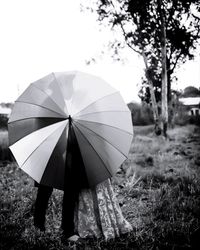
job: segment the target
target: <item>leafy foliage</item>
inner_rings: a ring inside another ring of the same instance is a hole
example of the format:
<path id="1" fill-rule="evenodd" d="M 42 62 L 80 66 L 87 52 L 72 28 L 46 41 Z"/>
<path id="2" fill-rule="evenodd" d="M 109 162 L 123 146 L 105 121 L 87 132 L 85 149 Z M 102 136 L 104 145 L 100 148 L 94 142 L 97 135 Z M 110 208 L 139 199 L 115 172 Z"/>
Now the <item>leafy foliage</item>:
<path id="1" fill-rule="evenodd" d="M 183 92 L 182 97 L 200 97 L 200 89 L 196 89 L 198 88 L 191 86 L 189 86 L 185 88 Z"/>
<path id="2" fill-rule="evenodd" d="M 153 113 L 151 108 L 150 106 L 146 104 L 141 104 L 143 105 L 136 103 L 129 103 L 128 106 L 131 111 L 132 117 L 132 121 L 134 126 L 141 125 L 149 125 L 154 123 L 153 117 Z"/>
<path id="3" fill-rule="evenodd" d="M 148 62 L 149 68 L 147 74 L 149 75 L 154 85 L 157 97 L 160 101 L 160 95 L 161 91 L 157 92 L 157 88 L 161 88 L 161 39 L 162 39 L 160 11 L 158 7 L 158 0 L 95 0 L 91 8 L 93 12 L 94 8 L 98 15 L 98 19 L 101 24 L 109 25 L 114 29 L 120 32 L 121 36 L 111 42 L 114 53 L 112 57 L 116 58 L 116 54 L 118 54 L 118 50 L 127 46 L 134 51 L 146 57 Z M 164 15 L 165 22 L 167 55 L 168 92 L 170 94 L 171 87 L 171 81 L 176 79 L 173 74 L 177 66 L 189 59 L 193 59 L 195 50 L 199 41 L 200 35 L 200 18 L 195 13 L 200 10 L 200 2 L 197 0 L 188 0 L 184 1 L 180 0 L 172 0 L 168 1 L 164 0 L 162 3 L 162 11 Z M 143 79 L 143 91 L 146 96 L 144 99 L 149 99 L 149 95 L 147 86 L 148 82 L 145 76 Z M 167 97 L 170 101 L 170 95 Z M 148 92 L 144 92 L 145 88 Z"/>
<path id="4" fill-rule="evenodd" d="M 8 118 L 9 117 L 5 116 L 0 115 L 0 129 L 7 129 L 8 119 Z"/>

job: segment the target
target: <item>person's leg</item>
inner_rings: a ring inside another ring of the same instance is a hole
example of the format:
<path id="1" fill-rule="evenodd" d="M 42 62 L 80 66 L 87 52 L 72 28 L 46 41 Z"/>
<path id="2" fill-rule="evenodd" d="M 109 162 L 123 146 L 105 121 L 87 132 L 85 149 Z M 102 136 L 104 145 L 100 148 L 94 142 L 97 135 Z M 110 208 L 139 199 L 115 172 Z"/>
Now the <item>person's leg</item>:
<path id="1" fill-rule="evenodd" d="M 34 219 L 34 224 L 36 228 L 37 226 L 40 230 L 44 231 L 45 229 L 45 217 L 49 199 L 53 191 L 53 189 L 52 187 L 42 186 L 44 185 L 39 185 L 38 189 L 37 196 L 35 204 Z"/>
<path id="2" fill-rule="evenodd" d="M 68 237 L 68 238 L 76 233 L 75 231 L 74 218 L 75 212 L 75 208 L 79 198 L 79 195 L 80 191 L 83 187 L 83 186 L 88 184 L 87 181 L 86 174 L 84 169 L 84 165 L 78 144 L 73 127 L 69 125 L 68 140 L 66 160 L 65 177 L 64 192 L 63 201 L 62 224 L 62 228 L 66 237 Z"/>
<path id="3" fill-rule="evenodd" d="M 62 218 L 62 228 L 66 237 L 68 238 L 73 235 L 75 234 L 74 219 L 74 213 L 76 202 L 76 196 L 73 189 L 70 189 L 70 186 L 69 189 L 64 191 L 63 201 Z"/>

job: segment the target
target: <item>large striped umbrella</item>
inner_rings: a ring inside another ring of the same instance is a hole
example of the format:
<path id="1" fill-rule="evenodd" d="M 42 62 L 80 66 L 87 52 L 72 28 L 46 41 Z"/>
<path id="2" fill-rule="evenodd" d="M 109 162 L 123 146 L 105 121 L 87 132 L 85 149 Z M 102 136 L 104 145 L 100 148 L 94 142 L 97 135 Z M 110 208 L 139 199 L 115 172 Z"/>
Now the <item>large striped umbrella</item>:
<path id="1" fill-rule="evenodd" d="M 113 88 L 103 80 L 92 75 L 76 71 L 72 72 L 52 73 L 37 81 L 31 84 L 16 101 L 10 117 L 8 126 L 9 132 L 10 148 L 20 168 L 33 178 L 38 183 L 60 189 L 64 189 L 65 169 L 72 167 L 67 163 L 68 151 L 72 153 L 74 158 L 79 158 L 82 166 L 76 169 L 89 186 L 93 186 L 101 182 L 115 174 L 118 168 L 127 157 L 133 136 L 133 130 L 130 112 L 123 100 L 119 92 Z"/>

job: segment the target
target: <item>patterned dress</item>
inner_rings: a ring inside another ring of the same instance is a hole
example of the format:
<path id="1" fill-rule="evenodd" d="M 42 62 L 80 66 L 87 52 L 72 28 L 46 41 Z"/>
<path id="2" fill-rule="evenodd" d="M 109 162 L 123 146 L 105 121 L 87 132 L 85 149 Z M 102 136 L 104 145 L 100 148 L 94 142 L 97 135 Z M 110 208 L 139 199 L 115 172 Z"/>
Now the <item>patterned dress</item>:
<path id="1" fill-rule="evenodd" d="M 104 236 L 106 240 L 120 236 L 120 234 L 129 233 L 132 229 L 132 227 L 128 221 L 124 218 L 116 197 L 113 190 L 110 180 L 107 180 L 102 183 L 98 184 L 95 189 L 91 189 L 83 190 L 79 195 L 79 202 L 76 209 L 75 216 L 75 226 L 77 232 L 81 238 L 90 237 L 96 237 L 98 238 Z"/>

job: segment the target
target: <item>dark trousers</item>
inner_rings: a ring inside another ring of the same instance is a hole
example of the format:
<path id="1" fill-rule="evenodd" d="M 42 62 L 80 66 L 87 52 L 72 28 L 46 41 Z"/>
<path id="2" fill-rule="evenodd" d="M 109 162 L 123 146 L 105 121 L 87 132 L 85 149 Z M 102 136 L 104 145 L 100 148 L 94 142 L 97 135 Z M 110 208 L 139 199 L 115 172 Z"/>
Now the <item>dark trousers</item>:
<path id="1" fill-rule="evenodd" d="M 71 180 L 67 180 L 65 185 L 65 189 L 63 199 L 62 219 L 62 228 L 66 237 L 69 237 L 77 233 L 76 231 L 75 233 L 74 217 L 74 213 L 76 205 L 76 204 L 78 201 L 78 195 L 79 193 L 77 187 L 72 183 L 73 177 Z"/>
<path id="2" fill-rule="evenodd" d="M 42 185 L 39 185 L 35 204 L 34 219 L 34 225 L 42 230 L 45 230 L 45 217 L 49 199 L 53 191 L 53 188 L 51 187 L 46 186 Z"/>
<path id="3" fill-rule="evenodd" d="M 64 193 L 63 199 L 62 218 L 62 224 L 61 226 L 67 238 L 71 236 L 75 233 L 74 230 L 74 213 L 76 201 L 77 194 L 75 190 L 71 189 L 73 187 L 70 185 L 70 181 L 66 186 L 68 186 L 68 187 Z M 53 189 L 54 188 L 38 184 L 38 188 L 37 195 L 35 204 L 34 219 L 34 225 L 44 232 L 45 229 L 45 222 L 46 212 L 48 205 L 49 199 L 53 191 Z"/>

